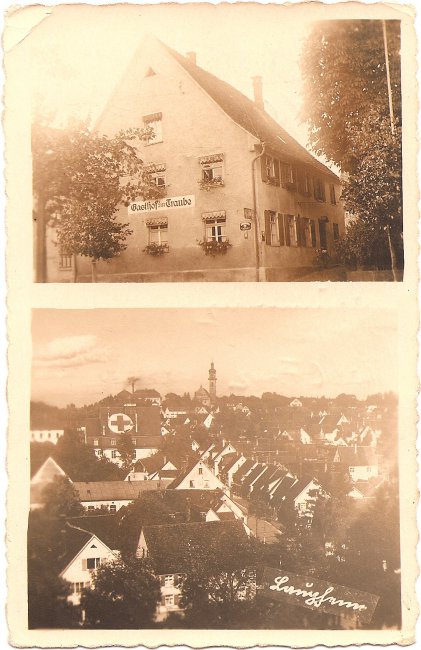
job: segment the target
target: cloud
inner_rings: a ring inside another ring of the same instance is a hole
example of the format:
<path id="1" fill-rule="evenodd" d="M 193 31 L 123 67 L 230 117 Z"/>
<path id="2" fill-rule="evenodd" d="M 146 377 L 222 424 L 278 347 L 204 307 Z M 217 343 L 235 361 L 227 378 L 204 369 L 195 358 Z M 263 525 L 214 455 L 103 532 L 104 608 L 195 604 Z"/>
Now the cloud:
<path id="1" fill-rule="evenodd" d="M 56 338 L 51 341 L 39 349 L 34 355 L 34 366 L 46 368 L 67 368 L 81 366 L 94 363 L 103 363 L 108 361 L 108 355 L 105 349 L 99 346 L 97 337 L 93 335 L 83 335 L 79 336 Z"/>

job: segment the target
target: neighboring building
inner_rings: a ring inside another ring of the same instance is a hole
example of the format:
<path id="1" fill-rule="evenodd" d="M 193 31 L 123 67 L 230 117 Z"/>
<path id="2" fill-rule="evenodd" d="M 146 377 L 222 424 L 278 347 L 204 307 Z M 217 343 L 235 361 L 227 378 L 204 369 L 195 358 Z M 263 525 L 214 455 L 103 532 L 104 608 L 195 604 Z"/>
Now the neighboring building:
<path id="1" fill-rule="evenodd" d="M 161 406 L 162 400 L 160 393 L 154 389 L 137 389 L 134 393 L 135 398 L 143 400 L 149 403 L 154 406 Z"/>
<path id="2" fill-rule="evenodd" d="M 120 208 L 119 219 L 130 224 L 133 233 L 127 240 L 127 249 L 112 260 L 98 263 L 98 279 L 112 281 L 272 281 L 293 280 L 315 269 L 317 249 L 333 252 L 334 242 L 344 231 L 344 216 L 340 200 L 341 188 L 340 179 L 293 139 L 264 109 L 261 77 L 253 77 L 254 101 L 197 65 L 193 52 L 185 57 L 151 37 L 142 43 L 116 87 L 95 127 L 99 132 L 111 136 L 125 128 L 150 127 L 155 137 L 139 144 L 140 155 L 154 184 L 162 190 L 162 198 Z M 90 281 L 90 263 L 88 258 L 63 256 L 54 244 L 54 233 L 47 232 L 47 282 L 70 281 L 77 274 L 79 281 Z"/>
<path id="3" fill-rule="evenodd" d="M 68 601 L 77 607 L 80 603 L 80 598 L 82 590 L 91 586 L 92 576 L 96 569 L 102 565 L 117 560 L 118 556 L 118 552 L 109 548 L 101 539 L 94 534 L 82 528 L 72 525 L 67 522 L 65 531 L 64 532 L 66 540 L 66 551 L 61 560 L 62 569 L 59 575 L 62 579 L 71 584 L 72 591 L 68 597 Z"/>
<path id="4" fill-rule="evenodd" d="M 60 437 L 64 435 L 64 429 L 32 430 L 31 428 L 30 437 L 31 442 L 50 442 L 56 444 Z"/>
<path id="5" fill-rule="evenodd" d="M 202 548 L 204 553 L 215 544 L 223 544 L 225 539 L 227 544 L 244 542 L 248 539 L 243 523 L 236 521 L 211 521 L 209 522 L 160 525 L 143 527 L 140 536 L 136 553 L 137 558 L 149 557 L 153 563 L 161 585 L 161 601 L 157 609 L 157 621 L 164 620 L 170 612 L 181 611 L 180 602 L 182 594 L 183 578 L 188 572 L 191 565 L 190 548 Z"/>
<path id="6" fill-rule="evenodd" d="M 156 453 L 162 447 L 161 417 L 160 408 L 156 406 L 140 406 L 128 404 L 112 406 L 100 407 L 99 418 L 91 418 L 86 421 L 86 444 L 94 450 L 97 457 L 104 457 L 121 466 L 120 454 L 118 450 L 119 438 L 124 432 L 131 435 L 134 448 L 134 462 L 140 459 L 146 458 Z"/>
<path id="7" fill-rule="evenodd" d="M 183 472 L 173 481 L 168 485 L 168 489 L 182 489 L 199 490 L 207 489 L 212 490 L 219 489 L 229 494 L 229 490 L 215 475 L 202 460 L 194 460 L 187 469 Z"/>
<path id="8" fill-rule="evenodd" d="M 62 477 L 67 478 L 70 482 L 70 479 L 61 467 L 56 462 L 53 458 L 49 457 L 46 460 L 33 475 L 30 482 L 30 508 L 31 510 L 43 507 L 42 493 L 45 487 L 54 481 L 56 477 Z"/>
<path id="9" fill-rule="evenodd" d="M 122 507 L 128 505 L 147 491 L 159 491 L 165 489 L 171 482 L 171 480 L 153 481 L 142 480 L 138 481 L 122 481 L 73 482 L 73 486 L 78 494 L 81 505 L 89 512 L 93 512 L 96 510 L 107 509 L 111 513 L 115 513 Z"/>

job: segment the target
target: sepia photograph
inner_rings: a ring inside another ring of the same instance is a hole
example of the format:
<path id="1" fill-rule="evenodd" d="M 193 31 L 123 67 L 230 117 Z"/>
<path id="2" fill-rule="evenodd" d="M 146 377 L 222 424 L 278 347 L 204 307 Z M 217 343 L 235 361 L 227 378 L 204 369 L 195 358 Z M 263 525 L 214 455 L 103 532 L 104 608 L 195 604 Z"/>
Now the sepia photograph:
<path id="1" fill-rule="evenodd" d="M 23 49 L 29 67 L 24 71 L 31 88 L 34 278 L 37 283 L 138 282 L 165 282 L 402 281 L 404 262 L 402 174 L 401 26 L 398 7 L 395 19 L 330 19 L 329 11 L 309 12 L 306 6 L 234 5 L 57 6 L 29 8 L 35 13 L 34 26 L 18 46 Z"/>
<path id="2" fill-rule="evenodd" d="M 397 310 L 349 309 L 344 320 L 339 309 L 210 309 L 34 309 L 32 325 L 33 351 L 30 417 L 30 509 L 28 525 L 28 629 L 110 629 L 399 630 L 401 626 L 401 576 L 398 450 L 398 415 Z"/>

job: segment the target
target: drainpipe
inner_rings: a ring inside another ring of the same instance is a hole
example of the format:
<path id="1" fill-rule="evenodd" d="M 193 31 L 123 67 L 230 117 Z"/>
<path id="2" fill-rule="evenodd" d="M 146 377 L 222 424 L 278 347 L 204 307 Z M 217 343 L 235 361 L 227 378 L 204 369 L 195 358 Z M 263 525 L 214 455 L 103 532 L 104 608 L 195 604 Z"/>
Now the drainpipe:
<path id="1" fill-rule="evenodd" d="M 255 165 L 256 161 L 262 157 L 265 153 L 265 143 L 261 141 L 262 150 L 260 154 L 253 158 L 251 162 L 252 176 L 252 185 L 253 207 L 253 221 L 254 225 L 255 245 L 256 269 L 256 282 L 260 282 L 260 233 L 259 220 L 257 210 L 256 178 L 255 171 Z"/>

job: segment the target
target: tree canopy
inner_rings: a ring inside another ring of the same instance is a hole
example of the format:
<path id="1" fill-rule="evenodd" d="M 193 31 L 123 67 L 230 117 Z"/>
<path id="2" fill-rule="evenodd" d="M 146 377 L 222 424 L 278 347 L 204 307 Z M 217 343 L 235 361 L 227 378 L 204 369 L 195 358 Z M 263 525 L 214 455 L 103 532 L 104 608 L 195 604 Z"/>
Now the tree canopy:
<path id="1" fill-rule="evenodd" d="M 114 562 L 105 564 L 98 568 L 93 577 L 92 589 L 85 589 L 82 594 L 81 605 L 85 612 L 86 618 L 86 626 L 103 629 L 137 629 L 150 627 L 153 623 L 156 607 L 160 599 L 160 586 L 159 581 L 152 571 L 148 561 L 131 558 L 124 561 L 120 559 Z"/>
<path id="2" fill-rule="evenodd" d="M 42 246 L 45 246 L 45 230 L 47 222 L 56 228 L 56 242 L 63 254 L 84 256 L 91 259 L 94 270 L 97 260 L 110 260 L 126 249 L 126 239 L 132 232 L 128 224 L 118 220 L 118 207 L 141 198 L 156 198 L 160 191 L 153 183 L 138 154 L 137 144 L 154 136 L 149 129 L 130 128 L 111 137 L 91 131 L 85 123 L 72 122 L 65 131 L 57 131 L 38 122 L 32 128 L 33 183 L 37 207 L 38 233 Z"/>
<path id="3" fill-rule="evenodd" d="M 345 173 L 343 199 L 347 210 L 354 218 L 354 222 L 348 226 L 346 234 L 338 243 L 337 252 L 342 263 L 356 265 L 363 263 L 382 268 L 389 252 L 388 268 L 392 268 L 394 279 L 399 279 L 396 270 L 403 263 L 402 238 L 402 190 L 400 34 L 400 21 L 362 20 L 321 21 L 315 25 L 306 43 L 302 58 L 305 103 L 302 117 L 309 123 L 310 142 L 315 153 L 336 164 Z"/>

